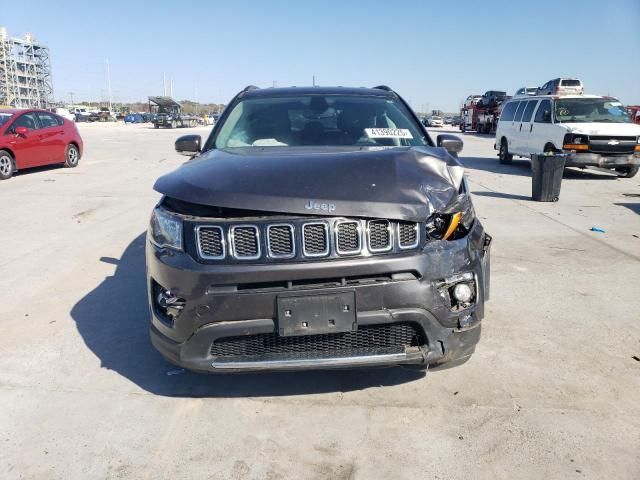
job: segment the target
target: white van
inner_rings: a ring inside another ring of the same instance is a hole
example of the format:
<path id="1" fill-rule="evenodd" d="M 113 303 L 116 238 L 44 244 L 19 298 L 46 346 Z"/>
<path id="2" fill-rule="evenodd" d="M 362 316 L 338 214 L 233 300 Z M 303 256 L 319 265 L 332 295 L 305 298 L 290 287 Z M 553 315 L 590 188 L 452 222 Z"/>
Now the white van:
<path id="1" fill-rule="evenodd" d="M 594 166 L 613 169 L 621 176 L 631 178 L 637 173 L 640 165 L 640 126 L 632 123 L 623 105 L 615 98 L 590 95 L 570 95 L 566 96 L 536 96 L 512 99 L 505 104 L 498 123 L 494 148 L 499 151 L 498 155 L 501 163 L 510 164 L 514 155 L 526 157 L 547 152 L 563 152 L 568 154 L 566 165 L 579 167 Z"/>

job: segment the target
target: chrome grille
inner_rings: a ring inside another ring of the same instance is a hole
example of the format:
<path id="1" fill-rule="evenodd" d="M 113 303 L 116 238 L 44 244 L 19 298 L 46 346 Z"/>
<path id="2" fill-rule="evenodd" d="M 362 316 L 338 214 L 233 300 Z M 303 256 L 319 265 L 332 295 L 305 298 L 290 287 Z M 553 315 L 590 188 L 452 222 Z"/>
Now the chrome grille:
<path id="1" fill-rule="evenodd" d="M 259 241 L 259 231 L 256 226 L 248 225 L 243 225 L 239 226 L 235 226 L 231 228 L 231 234 L 234 257 L 238 259 L 245 259 L 247 260 L 260 258 L 261 255 Z"/>
<path id="2" fill-rule="evenodd" d="M 222 259 L 225 255 L 225 245 L 223 229 L 218 226 L 201 226 L 196 229 L 198 252 L 201 257 L 207 259 Z"/>
<path id="3" fill-rule="evenodd" d="M 373 220 L 368 222 L 368 234 L 369 250 L 373 252 L 389 251 L 392 247 L 392 241 L 391 226 L 389 220 Z"/>
<path id="4" fill-rule="evenodd" d="M 278 224 L 274 225 L 268 225 L 267 230 L 268 254 L 273 258 L 292 258 L 295 254 L 294 231 L 294 226 L 287 224 Z"/>
<path id="5" fill-rule="evenodd" d="M 362 247 L 361 246 L 360 231 L 359 222 L 353 221 L 345 221 L 336 223 L 336 244 L 337 252 L 342 255 L 355 254 L 360 253 Z"/>
<path id="6" fill-rule="evenodd" d="M 411 222 L 398 222 L 398 244 L 401 249 L 406 249 L 415 248 L 418 244 L 419 239 L 418 230 L 418 224 Z"/>
<path id="7" fill-rule="evenodd" d="M 304 255 L 312 257 L 317 256 L 325 256 L 329 253 L 328 234 L 327 224 L 323 223 L 308 223 L 303 225 L 303 245 Z"/>
<path id="8" fill-rule="evenodd" d="M 418 223 L 381 219 L 370 219 L 324 218 L 310 221 L 309 217 L 285 217 L 279 220 L 267 218 L 245 219 L 236 222 L 232 219 L 221 220 L 218 225 L 192 223 L 195 233 L 195 243 L 188 243 L 188 251 L 196 260 L 201 259 L 207 261 L 242 261 L 257 260 L 267 262 L 279 260 L 301 260 L 305 258 L 314 258 L 321 259 L 360 255 L 370 255 L 399 253 L 419 247 L 421 236 Z"/>

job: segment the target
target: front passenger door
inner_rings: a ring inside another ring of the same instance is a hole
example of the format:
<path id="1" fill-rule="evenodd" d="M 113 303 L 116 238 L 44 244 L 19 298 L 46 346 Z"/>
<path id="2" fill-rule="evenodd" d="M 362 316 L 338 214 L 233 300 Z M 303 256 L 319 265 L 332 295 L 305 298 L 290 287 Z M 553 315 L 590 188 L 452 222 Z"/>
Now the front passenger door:
<path id="1" fill-rule="evenodd" d="M 531 154 L 539 154 L 544 152 L 544 146 L 552 136 L 554 127 L 552 123 L 552 106 L 551 101 L 547 99 L 544 99 L 540 101 L 537 109 L 535 110 L 534 119 L 530 127 L 530 133 L 528 138 L 527 151 Z"/>
<path id="2" fill-rule="evenodd" d="M 38 133 L 39 124 L 35 112 L 28 112 L 19 116 L 7 130 L 5 134 L 12 137 L 9 141 L 9 145 L 15 156 L 16 167 L 19 169 L 23 168 L 27 168 L 39 165 L 39 161 L 41 157 L 40 146 L 40 141 Z M 14 132 L 17 127 L 25 127 L 28 131 L 23 135 L 19 135 Z"/>

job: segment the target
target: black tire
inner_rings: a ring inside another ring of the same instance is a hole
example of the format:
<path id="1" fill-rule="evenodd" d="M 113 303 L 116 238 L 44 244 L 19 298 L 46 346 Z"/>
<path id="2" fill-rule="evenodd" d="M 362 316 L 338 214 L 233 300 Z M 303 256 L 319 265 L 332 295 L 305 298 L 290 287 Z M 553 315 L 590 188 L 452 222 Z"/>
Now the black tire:
<path id="1" fill-rule="evenodd" d="M 80 154 L 78 148 L 73 144 L 68 144 L 65 154 L 65 161 L 64 166 L 68 168 L 74 168 L 78 165 L 80 158 Z"/>
<path id="2" fill-rule="evenodd" d="M 513 155 L 509 153 L 508 148 L 508 143 L 506 139 L 502 138 L 500 145 L 498 157 L 501 164 L 512 164 L 513 159 Z"/>
<path id="3" fill-rule="evenodd" d="M 5 150 L 0 150 L 0 180 L 6 180 L 12 177 L 14 169 L 13 159 L 10 153 Z"/>
<path id="4" fill-rule="evenodd" d="M 624 167 L 619 167 L 615 168 L 615 170 L 620 177 L 625 178 L 631 178 L 635 176 L 638 172 L 640 168 L 639 166 L 626 166 Z"/>
<path id="5" fill-rule="evenodd" d="M 548 144 L 545 145 L 543 152 L 546 153 L 557 153 L 558 151 L 553 144 L 548 143 Z"/>

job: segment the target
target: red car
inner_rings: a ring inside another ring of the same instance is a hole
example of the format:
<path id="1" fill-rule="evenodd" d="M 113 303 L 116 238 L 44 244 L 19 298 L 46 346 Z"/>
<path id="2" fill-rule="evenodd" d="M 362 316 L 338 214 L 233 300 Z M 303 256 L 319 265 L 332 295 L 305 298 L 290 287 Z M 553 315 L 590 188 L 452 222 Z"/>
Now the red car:
<path id="1" fill-rule="evenodd" d="M 77 166 L 83 151 L 83 142 L 74 122 L 65 119 L 53 113 L 47 111 L 34 109 L 0 109 L 0 180 L 8 179 L 18 170 L 39 166 L 54 164 L 60 164 L 72 168 Z"/>

